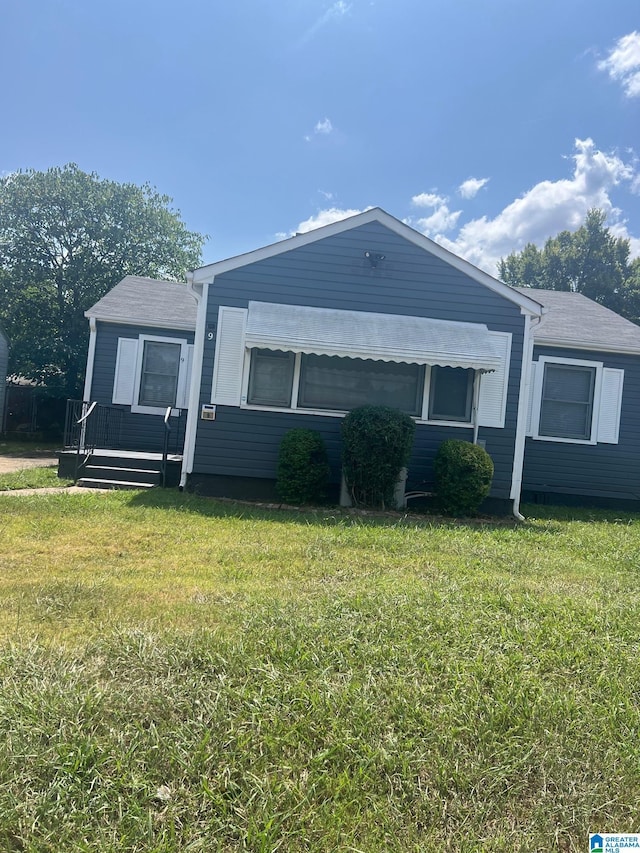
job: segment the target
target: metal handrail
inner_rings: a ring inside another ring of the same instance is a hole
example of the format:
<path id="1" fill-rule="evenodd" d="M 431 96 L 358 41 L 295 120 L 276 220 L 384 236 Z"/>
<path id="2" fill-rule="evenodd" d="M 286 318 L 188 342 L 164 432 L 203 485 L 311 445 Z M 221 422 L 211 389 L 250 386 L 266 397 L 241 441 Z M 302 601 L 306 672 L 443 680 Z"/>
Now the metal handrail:
<path id="1" fill-rule="evenodd" d="M 80 463 L 79 459 L 81 450 L 86 453 L 87 448 L 85 446 L 85 436 L 86 422 L 97 406 L 97 401 L 93 401 L 86 412 L 76 421 L 75 426 L 82 428 L 77 443 L 74 476 L 74 482 L 78 481 L 78 475 L 80 467 Z M 87 404 L 83 403 L 83 407 Z M 87 460 L 85 457 L 85 464 Z"/>
<path id="2" fill-rule="evenodd" d="M 97 405 L 97 401 L 93 401 L 87 411 L 81 418 L 76 421 L 76 425 L 79 425 L 88 419 L 91 414 Z"/>

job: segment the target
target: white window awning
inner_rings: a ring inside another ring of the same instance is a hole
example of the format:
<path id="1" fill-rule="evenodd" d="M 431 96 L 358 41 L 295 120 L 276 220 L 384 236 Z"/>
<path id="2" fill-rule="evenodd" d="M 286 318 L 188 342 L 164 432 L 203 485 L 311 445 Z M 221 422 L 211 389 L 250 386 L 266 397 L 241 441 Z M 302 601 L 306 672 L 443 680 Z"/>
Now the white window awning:
<path id="1" fill-rule="evenodd" d="M 500 367 L 502 360 L 494 339 L 485 325 L 402 315 L 342 310 L 259 302 L 249 302 L 245 341 L 246 347 L 395 362 L 468 368 L 484 371 L 493 371 Z"/>

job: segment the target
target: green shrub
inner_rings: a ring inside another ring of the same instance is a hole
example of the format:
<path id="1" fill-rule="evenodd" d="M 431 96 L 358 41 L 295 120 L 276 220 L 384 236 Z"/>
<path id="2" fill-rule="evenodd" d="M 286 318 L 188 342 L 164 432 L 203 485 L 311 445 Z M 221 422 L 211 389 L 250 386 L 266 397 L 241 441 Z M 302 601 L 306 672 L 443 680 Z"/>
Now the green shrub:
<path id="1" fill-rule="evenodd" d="M 494 471 L 492 459 L 483 448 L 466 441 L 452 439 L 442 442 L 437 452 L 434 465 L 435 479 L 435 489 L 440 509 L 449 515 L 471 515 L 477 512 L 480 505 L 489 493 Z"/>
<path id="2" fill-rule="evenodd" d="M 327 483 L 330 472 L 325 444 L 320 434 L 310 429 L 298 428 L 287 431 L 280 445 L 277 473 L 276 491 L 283 502 L 294 504 L 320 503 L 325 497 Z"/>
<path id="3" fill-rule="evenodd" d="M 408 415 L 396 409 L 384 406 L 364 406 L 353 410 L 344 418 L 342 425 L 343 453 L 343 470 L 347 486 L 355 504 L 375 508 L 392 506 L 395 485 L 401 470 L 408 463 L 414 439 L 415 423 Z"/>

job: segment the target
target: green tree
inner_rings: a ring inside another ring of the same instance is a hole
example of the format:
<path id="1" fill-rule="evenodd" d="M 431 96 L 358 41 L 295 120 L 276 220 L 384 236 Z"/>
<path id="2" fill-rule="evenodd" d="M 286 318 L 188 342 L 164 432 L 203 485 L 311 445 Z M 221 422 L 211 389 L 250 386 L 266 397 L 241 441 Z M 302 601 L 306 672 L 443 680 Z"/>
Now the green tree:
<path id="1" fill-rule="evenodd" d="M 601 210 L 593 209 L 588 212 L 584 224 L 574 232 L 564 231 L 548 239 L 541 251 L 533 244 L 527 244 L 521 252 L 515 252 L 499 262 L 499 275 L 508 285 L 578 292 L 636 322 L 640 315 L 640 266 L 637 261 L 630 262 L 630 244 L 628 239 L 613 236 L 606 224 L 606 214 Z"/>
<path id="2" fill-rule="evenodd" d="M 75 164 L 62 167 L 13 173 L 0 178 L 0 319 L 11 340 L 9 371 L 46 384 L 52 392 L 74 396 L 80 392 L 85 364 L 88 329 L 84 312 L 127 274 L 183 281 L 186 271 L 199 265 L 204 236 L 187 230 L 178 213 L 170 209 L 171 199 L 148 185 L 121 184 L 81 171 Z"/>

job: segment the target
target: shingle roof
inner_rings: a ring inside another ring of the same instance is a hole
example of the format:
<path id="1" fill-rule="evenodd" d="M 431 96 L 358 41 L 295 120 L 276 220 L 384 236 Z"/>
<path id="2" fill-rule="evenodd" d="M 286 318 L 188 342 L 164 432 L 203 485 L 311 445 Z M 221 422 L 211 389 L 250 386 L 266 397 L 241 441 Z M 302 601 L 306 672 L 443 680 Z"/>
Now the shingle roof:
<path id="1" fill-rule="evenodd" d="M 556 344 L 607 351 L 640 352 L 640 327 L 622 317 L 613 311 L 578 293 L 526 288 L 514 288 L 520 292 L 530 296 L 540 302 L 548 310 L 534 331 L 534 338 L 536 343 Z"/>
<path id="2" fill-rule="evenodd" d="M 196 325 L 197 303 L 193 294 L 185 284 L 129 275 L 122 280 L 91 308 L 84 315 L 104 321 L 179 329 L 194 330 Z"/>

